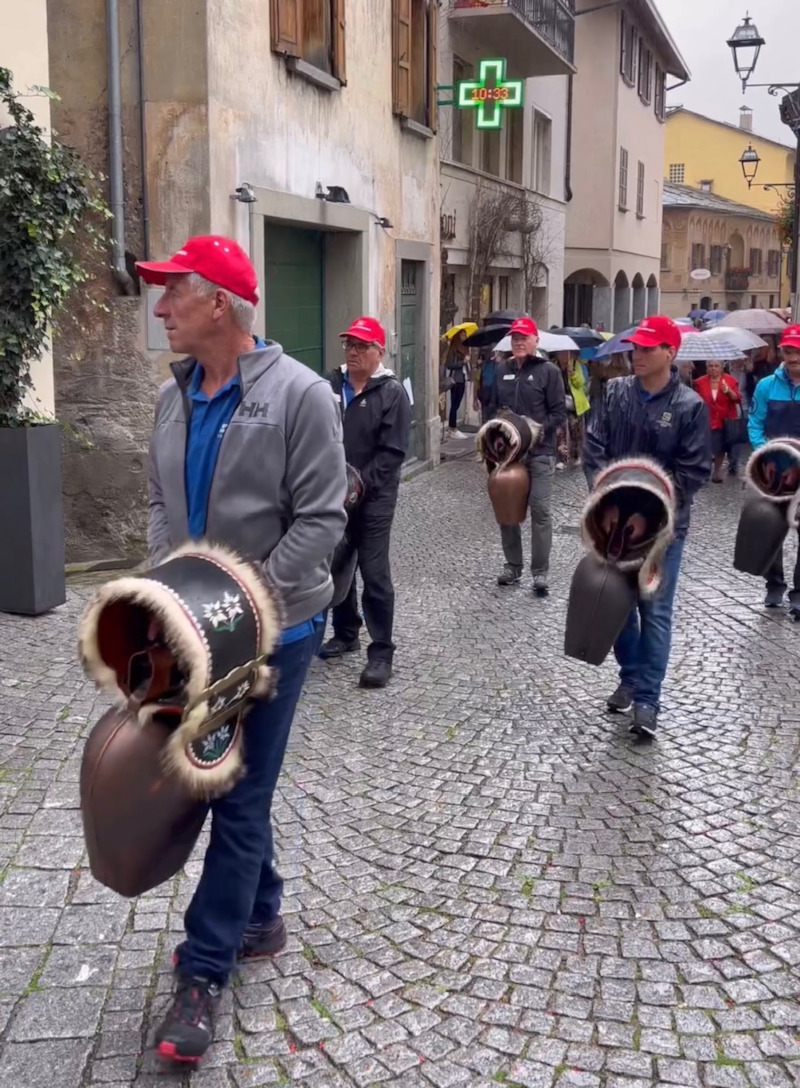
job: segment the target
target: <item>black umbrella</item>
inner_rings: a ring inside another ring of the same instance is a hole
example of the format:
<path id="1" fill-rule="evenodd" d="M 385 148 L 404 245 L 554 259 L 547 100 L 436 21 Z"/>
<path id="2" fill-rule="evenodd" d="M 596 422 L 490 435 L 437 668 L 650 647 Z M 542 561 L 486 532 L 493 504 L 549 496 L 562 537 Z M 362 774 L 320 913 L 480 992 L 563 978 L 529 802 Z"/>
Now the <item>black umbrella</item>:
<path id="1" fill-rule="evenodd" d="M 465 346 L 471 348 L 479 348 L 492 347 L 508 334 L 511 322 L 488 325 L 478 329 L 463 341 Z"/>
<path id="2" fill-rule="evenodd" d="M 601 335 L 590 328 L 578 327 L 565 327 L 552 331 L 556 335 L 563 335 L 568 336 L 577 344 L 579 348 L 594 347 L 605 342 Z"/>
<path id="3" fill-rule="evenodd" d="M 522 311 L 505 309 L 493 312 L 483 319 L 484 326 L 489 326 L 504 323 L 508 325 L 516 319 L 526 316 Z"/>

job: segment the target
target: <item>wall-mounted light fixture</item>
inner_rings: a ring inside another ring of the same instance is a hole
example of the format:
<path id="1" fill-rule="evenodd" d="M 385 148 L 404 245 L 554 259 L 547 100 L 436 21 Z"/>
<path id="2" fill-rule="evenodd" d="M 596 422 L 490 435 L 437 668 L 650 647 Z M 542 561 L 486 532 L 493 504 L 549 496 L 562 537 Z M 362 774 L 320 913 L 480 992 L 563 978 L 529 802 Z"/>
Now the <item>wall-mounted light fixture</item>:
<path id="1" fill-rule="evenodd" d="M 231 195 L 230 199 L 246 204 L 252 204 L 258 202 L 251 184 L 247 182 L 243 182 Z"/>

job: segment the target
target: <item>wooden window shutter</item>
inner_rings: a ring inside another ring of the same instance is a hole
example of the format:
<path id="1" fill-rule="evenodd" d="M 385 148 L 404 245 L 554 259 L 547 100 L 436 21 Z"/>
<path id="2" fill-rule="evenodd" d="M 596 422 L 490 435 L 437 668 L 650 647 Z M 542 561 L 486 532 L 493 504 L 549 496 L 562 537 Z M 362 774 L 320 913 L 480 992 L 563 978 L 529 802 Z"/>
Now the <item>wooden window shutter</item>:
<path id="1" fill-rule="evenodd" d="M 270 0 L 271 39 L 273 51 L 290 56 L 301 56 L 302 48 L 302 13 L 301 8 L 302 0 Z"/>
<path id="2" fill-rule="evenodd" d="M 438 14 L 439 0 L 429 0 L 427 26 L 428 39 L 427 46 L 427 123 L 432 130 L 436 132 L 437 122 L 437 74 Z"/>
<path id="3" fill-rule="evenodd" d="M 410 115 L 411 107 L 411 0 L 392 0 L 392 32 L 393 109 L 394 113 L 406 117 Z"/>
<path id="4" fill-rule="evenodd" d="M 333 74 L 342 84 L 346 84 L 345 47 L 345 0 L 332 0 L 333 48 Z"/>

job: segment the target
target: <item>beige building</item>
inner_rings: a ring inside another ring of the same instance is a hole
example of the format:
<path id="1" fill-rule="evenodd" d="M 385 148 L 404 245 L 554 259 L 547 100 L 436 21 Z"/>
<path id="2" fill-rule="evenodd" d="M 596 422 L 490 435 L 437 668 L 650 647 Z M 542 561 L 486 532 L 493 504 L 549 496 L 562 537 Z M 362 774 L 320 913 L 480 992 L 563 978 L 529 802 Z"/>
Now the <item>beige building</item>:
<path id="1" fill-rule="evenodd" d="M 623 5 L 600 5 L 594 0 L 577 0 L 574 101 L 571 147 L 571 197 L 567 214 L 567 248 L 565 266 L 564 323 L 602 325 L 608 330 L 619 331 L 659 308 L 663 162 L 666 80 L 687 81 L 691 76 L 653 0 L 633 0 Z"/>
<path id="2" fill-rule="evenodd" d="M 740 204 L 716 194 L 682 185 L 665 183 L 663 198 L 663 239 L 661 259 L 662 311 L 672 317 L 685 316 L 694 308 L 731 310 L 749 308 L 771 308 L 780 304 L 781 250 L 774 216 L 766 211 Z M 691 273 L 698 270 L 712 275 L 700 280 L 692 277 Z"/>
<path id="3" fill-rule="evenodd" d="M 315 370 L 330 369 L 342 360 L 338 333 L 361 312 L 378 317 L 388 329 L 389 365 L 412 383 L 414 418 L 411 457 L 422 463 L 438 456 L 436 363 L 439 283 L 439 220 L 435 90 L 438 4 L 414 0 L 271 0 L 256 19 L 250 0 L 176 0 L 124 4 L 119 11 L 120 71 L 106 49 L 106 18 L 113 19 L 117 1 L 66 0 L 50 6 L 50 84 L 62 97 L 54 107 L 54 124 L 95 166 L 113 178 L 115 143 L 113 89 L 120 88 L 122 168 L 115 275 L 100 277 L 98 290 L 111 308 L 90 336 L 55 343 L 57 411 L 93 442 L 93 450 L 70 445 L 65 461 L 68 543 L 71 558 L 140 553 L 143 546 L 147 440 L 155 394 L 170 359 L 159 323 L 150 316 L 155 297 L 133 275 L 133 260 L 170 254 L 192 233 L 222 233 L 234 236 L 252 253 L 263 291 L 257 328 Z"/>
<path id="4" fill-rule="evenodd" d="M 0 49 L 0 64 L 12 72 L 14 90 L 25 95 L 24 103 L 30 109 L 45 132 L 49 133 L 51 121 L 49 97 L 33 90 L 38 87 L 47 87 L 49 83 L 47 0 L 33 0 L 22 6 L 12 0 L 0 0 L 0 26 L 2 30 L 2 45 Z M 52 352 L 48 348 L 40 359 L 31 361 L 32 387 L 24 401 L 27 407 L 47 415 L 53 415 L 55 405 L 54 394 Z M 6 122 L 0 108 L 0 128 Z"/>
<path id="5" fill-rule="evenodd" d="M 543 0 L 537 9 L 507 0 L 488 5 L 482 0 L 445 0 L 441 7 L 438 58 L 443 95 L 453 103 L 441 108 L 440 133 L 441 238 L 443 261 L 441 327 L 469 318 L 477 320 L 494 310 L 510 308 L 529 311 L 544 328 L 561 322 L 566 214 L 569 77 L 574 71 L 574 13 L 572 0 Z M 525 81 L 520 105 L 503 110 L 500 128 L 481 129 L 476 107 L 458 108 L 457 99 L 461 81 L 480 81 L 480 61 L 496 57 L 505 63 L 506 79 Z"/>

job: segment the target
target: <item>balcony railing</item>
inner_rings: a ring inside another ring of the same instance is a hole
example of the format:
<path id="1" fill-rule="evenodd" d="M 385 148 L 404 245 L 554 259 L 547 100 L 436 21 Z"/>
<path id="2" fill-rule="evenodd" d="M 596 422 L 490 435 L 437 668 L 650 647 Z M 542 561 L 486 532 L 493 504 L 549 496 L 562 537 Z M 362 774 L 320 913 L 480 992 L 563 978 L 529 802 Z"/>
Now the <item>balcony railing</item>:
<path id="1" fill-rule="evenodd" d="M 748 290 L 750 282 L 750 269 L 732 269 L 725 272 L 725 287 L 727 291 L 738 292 L 743 292 Z"/>
<path id="2" fill-rule="evenodd" d="M 503 9 L 515 12 L 554 49 L 572 65 L 574 58 L 574 38 L 575 0 L 451 0 L 451 8 L 460 12 L 466 9 Z"/>

